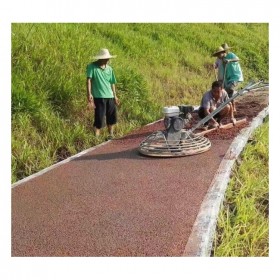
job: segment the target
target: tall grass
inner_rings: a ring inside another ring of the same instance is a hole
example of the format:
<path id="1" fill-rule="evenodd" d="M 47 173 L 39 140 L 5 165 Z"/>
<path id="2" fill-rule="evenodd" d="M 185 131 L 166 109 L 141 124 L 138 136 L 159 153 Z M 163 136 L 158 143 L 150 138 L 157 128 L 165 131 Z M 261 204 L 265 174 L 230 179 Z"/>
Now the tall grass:
<path id="1" fill-rule="evenodd" d="M 162 106 L 185 104 L 198 104 L 204 91 L 208 89 L 215 77 L 212 65 L 213 61 L 211 54 L 221 43 L 226 42 L 234 47 L 234 51 L 240 58 L 246 81 L 255 78 L 268 79 L 268 23 L 248 24 L 178 24 L 166 23 L 160 24 L 138 23 L 103 23 L 69 24 L 57 23 L 35 24 L 13 23 L 12 29 L 12 182 L 19 180 L 57 161 L 57 152 L 65 147 L 71 155 L 98 143 L 105 138 L 105 131 L 100 141 L 92 135 L 93 113 L 86 110 L 86 65 L 92 61 L 92 57 L 103 47 L 108 48 L 112 54 L 116 54 L 118 58 L 110 60 L 117 77 L 117 90 L 121 103 L 119 110 L 119 122 L 116 128 L 116 133 L 121 136 L 138 127 L 160 118 Z"/>
<path id="2" fill-rule="evenodd" d="M 267 121 L 262 127 L 258 129 L 250 143 L 246 147 L 242 155 L 242 161 L 240 165 L 235 167 L 233 171 L 233 177 L 226 193 L 226 198 L 219 216 L 214 245 L 213 256 L 268 256 L 269 252 L 269 220 L 268 216 L 269 210 L 269 179 L 268 174 L 269 152 L 269 141 L 268 136 L 269 124 Z"/>

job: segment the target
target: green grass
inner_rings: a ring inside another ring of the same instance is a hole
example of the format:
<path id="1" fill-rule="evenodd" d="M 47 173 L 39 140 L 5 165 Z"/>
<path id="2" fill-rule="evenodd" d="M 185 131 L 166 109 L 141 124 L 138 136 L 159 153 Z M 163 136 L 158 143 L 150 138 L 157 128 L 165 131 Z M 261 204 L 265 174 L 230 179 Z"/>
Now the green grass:
<path id="1" fill-rule="evenodd" d="M 242 161 L 240 165 L 234 166 L 233 175 L 226 193 L 225 200 L 219 216 L 213 251 L 213 256 L 268 256 L 269 252 L 269 172 L 269 122 L 267 122 L 256 131 L 251 141 L 246 147 L 241 157 Z"/>
<path id="2" fill-rule="evenodd" d="M 215 77 L 212 65 L 214 60 L 211 54 L 219 44 L 225 42 L 234 47 L 233 51 L 240 57 L 246 83 L 252 79 L 268 79 L 268 23 L 240 24 L 236 23 L 216 24 L 199 23 L 193 24 L 151 23 L 87 23 L 83 24 L 43 23 L 39 24 L 29 23 L 12 23 L 12 30 L 12 183 L 34 173 L 56 162 L 58 150 L 65 147 L 71 155 L 102 142 L 106 136 L 105 130 L 100 140 L 93 136 L 92 127 L 93 121 L 92 113 L 86 110 L 86 65 L 91 62 L 91 57 L 103 47 L 108 48 L 112 54 L 116 54 L 118 58 L 110 60 L 117 77 L 117 92 L 121 102 L 118 113 L 119 121 L 116 130 L 117 136 L 122 136 L 132 130 L 162 117 L 161 110 L 163 106 L 185 104 L 195 105 L 199 103 L 202 95 L 210 86 Z"/>

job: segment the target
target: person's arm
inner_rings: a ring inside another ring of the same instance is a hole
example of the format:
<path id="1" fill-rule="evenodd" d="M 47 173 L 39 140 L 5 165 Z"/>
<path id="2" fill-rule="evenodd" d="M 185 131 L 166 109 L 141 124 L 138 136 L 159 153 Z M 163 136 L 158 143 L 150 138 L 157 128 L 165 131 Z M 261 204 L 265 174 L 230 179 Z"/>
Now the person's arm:
<path id="1" fill-rule="evenodd" d="M 210 103 L 209 97 L 207 93 L 205 93 L 202 99 L 201 103 L 201 107 L 203 107 L 204 111 L 205 117 L 209 115 L 209 114 L 217 108 L 212 107 L 211 105 L 211 101 Z M 212 119 L 213 123 L 218 124 L 214 118 L 212 116 L 211 121 Z"/>
<path id="2" fill-rule="evenodd" d="M 210 109 L 208 109 L 204 108 L 204 112 L 207 117 L 211 112 L 210 111 Z M 214 118 L 213 116 L 210 120 L 212 120 L 215 125 L 219 126 L 219 124 Z"/>
<path id="3" fill-rule="evenodd" d="M 227 64 L 228 63 L 241 61 L 240 60 L 239 58 L 234 58 L 236 59 L 224 59 L 224 63 Z"/>
<path id="4" fill-rule="evenodd" d="M 214 69 L 217 69 L 219 66 L 219 58 L 217 58 L 213 65 Z"/>
<path id="5" fill-rule="evenodd" d="M 115 102 L 118 106 L 120 103 L 120 102 L 116 94 L 116 89 L 115 84 L 111 84 L 111 86 L 113 93 L 115 101 Z"/>
<path id="6" fill-rule="evenodd" d="M 223 61 L 224 61 L 225 64 L 232 62 L 237 62 L 241 60 L 233 53 L 231 53 L 229 54 L 225 57 Z"/>
<path id="7" fill-rule="evenodd" d="M 93 101 L 93 97 L 91 93 L 91 78 L 87 78 L 86 86 L 87 90 L 87 97 L 88 103 L 92 103 L 94 108 L 95 108 Z"/>

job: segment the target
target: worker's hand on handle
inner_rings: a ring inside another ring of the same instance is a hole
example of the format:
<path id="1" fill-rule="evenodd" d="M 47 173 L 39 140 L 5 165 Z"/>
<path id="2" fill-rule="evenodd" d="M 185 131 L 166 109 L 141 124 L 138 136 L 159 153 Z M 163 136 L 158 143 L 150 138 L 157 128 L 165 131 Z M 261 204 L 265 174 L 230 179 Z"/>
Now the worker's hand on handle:
<path id="1" fill-rule="evenodd" d="M 218 129 L 220 127 L 220 123 L 218 123 L 215 119 L 215 125 Z"/>
<path id="2" fill-rule="evenodd" d="M 212 117 L 213 125 L 211 125 L 215 128 L 219 128 L 220 126 L 220 124 L 213 118 Z"/>
<path id="3" fill-rule="evenodd" d="M 236 120 L 233 116 L 231 119 L 231 124 L 232 122 L 235 127 L 236 124 Z"/>
<path id="4" fill-rule="evenodd" d="M 233 58 L 235 59 L 225 59 L 222 61 L 226 64 L 230 63 L 231 62 L 237 62 L 241 59 L 237 58 Z"/>

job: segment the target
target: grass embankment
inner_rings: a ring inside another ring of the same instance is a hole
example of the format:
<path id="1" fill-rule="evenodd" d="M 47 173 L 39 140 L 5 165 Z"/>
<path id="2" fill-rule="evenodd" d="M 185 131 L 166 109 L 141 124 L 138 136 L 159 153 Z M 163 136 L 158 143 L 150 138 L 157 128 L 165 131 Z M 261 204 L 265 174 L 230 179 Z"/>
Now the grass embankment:
<path id="1" fill-rule="evenodd" d="M 117 135 L 121 136 L 136 128 L 162 117 L 161 110 L 162 106 L 185 104 L 199 104 L 202 95 L 210 86 L 215 77 L 212 65 L 214 60 L 211 54 L 221 43 L 225 42 L 234 47 L 234 52 L 240 57 L 246 83 L 253 78 L 268 79 L 268 24 L 138 24 L 21 24 L 12 24 L 12 183 L 32 174 L 54 163 L 63 158 L 95 145 L 104 140 L 105 132 L 101 139 L 96 139 L 92 132 L 92 112 L 86 110 L 86 65 L 91 62 L 91 58 L 104 46 L 119 57 L 111 60 L 118 81 L 117 92 L 121 102 L 119 109 L 119 122 L 116 128 Z"/>
<path id="2" fill-rule="evenodd" d="M 213 251 L 213 256 L 268 256 L 269 252 L 269 221 L 268 217 L 269 209 L 269 175 L 269 124 L 267 121 L 264 125 L 257 129 L 254 136 L 243 152 L 241 157 L 242 161 L 240 165 L 235 166 L 233 170 L 233 177 L 226 192 L 225 200 L 219 216 Z"/>

